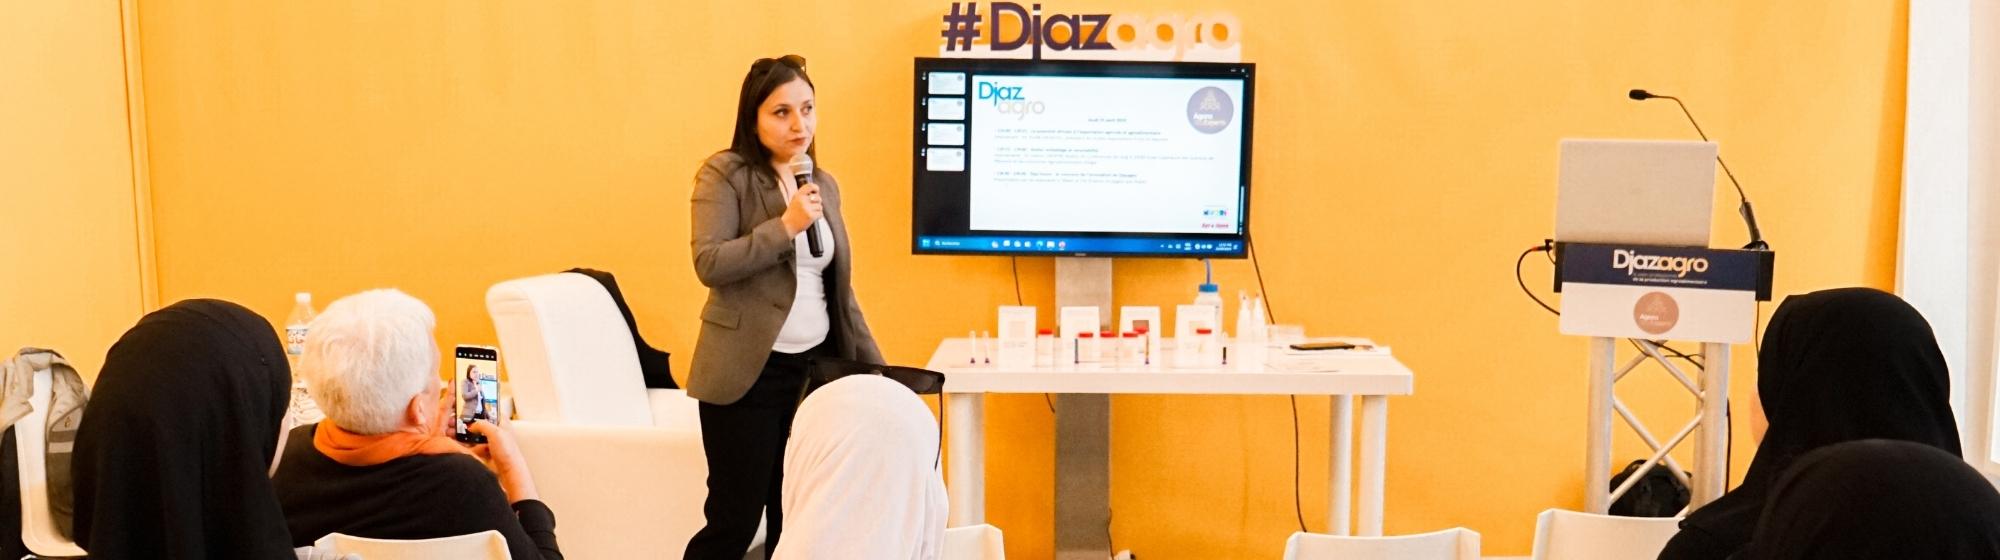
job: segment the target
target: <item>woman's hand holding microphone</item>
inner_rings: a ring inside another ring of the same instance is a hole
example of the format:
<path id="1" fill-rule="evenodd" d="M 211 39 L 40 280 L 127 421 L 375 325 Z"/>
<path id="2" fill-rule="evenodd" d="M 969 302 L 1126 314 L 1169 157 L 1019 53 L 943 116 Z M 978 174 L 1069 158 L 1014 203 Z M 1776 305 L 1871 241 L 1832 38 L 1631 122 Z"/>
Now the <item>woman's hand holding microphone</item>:
<path id="1" fill-rule="evenodd" d="M 824 210 L 817 184 L 805 183 L 794 193 L 781 219 L 789 237 L 797 236 L 817 221 L 822 218 Z"/>

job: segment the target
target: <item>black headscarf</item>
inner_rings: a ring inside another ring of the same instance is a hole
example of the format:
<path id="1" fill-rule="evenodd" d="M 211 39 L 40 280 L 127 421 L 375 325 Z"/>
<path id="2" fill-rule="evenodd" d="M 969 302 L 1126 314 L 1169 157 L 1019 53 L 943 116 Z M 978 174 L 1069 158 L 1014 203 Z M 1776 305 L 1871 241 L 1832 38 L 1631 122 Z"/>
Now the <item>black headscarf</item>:
<path id="1" fill-rule="evenodd" d="M 215 300 L 188 300 L 147 315 L 112 347 L 93 389 L 90 406 L 79 429 L 75 451 L 76 539 L 93 559 L 295 559 L 282 512 L 267 475 L 276 447 L 279 428 L 289 403 L 290 370 L 271 324 L 242 306 Z"/>
<path id="2" fill-rule="evenodd" d="M 1660 558 L 1670 560 L 1726 557 L 1748 544 L 1762 505 L 1780 474 L 1798 458 L 1818 448 L 1848 441 L 1879 438 L 1915 442 L 1960 455 L 1959 439 L 1949 401 L 1949 374 L 1929 324 L 1916 310 L 1895 295 L 1869 288 L 1842 288 L 1789 297 L 1776 309 L 1763 339 L 1759 356 L 1758 396 L 1770 425 L 1740 487 L 1689 515 Z"/>
<path id="3" fill-rule="evenodd" d="M 1752 560 L 1943 559 L 1959 560 L 2000 559 L 2000 494 L 1981 474 L 1954 455 L 1927 445 L 1895 440 L 1866 440 L 1829 446 L 1801 457 L 1773 486 L 1746 556 Z"/>

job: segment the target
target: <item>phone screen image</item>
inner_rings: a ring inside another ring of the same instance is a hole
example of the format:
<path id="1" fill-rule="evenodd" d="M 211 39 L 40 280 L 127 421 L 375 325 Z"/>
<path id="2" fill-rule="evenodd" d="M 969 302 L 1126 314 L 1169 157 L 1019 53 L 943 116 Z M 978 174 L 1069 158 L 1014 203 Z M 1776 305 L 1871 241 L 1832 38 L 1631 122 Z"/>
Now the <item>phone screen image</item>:
<path id="1" fill-rule="evenodd" d="M 453 401 L 457 420 L 454 424 L 456 440 L 471 443 L 485 443 L 485 437 L 471 432 L 467 428 L 475 421 L 483 420 L 497 424 L 499 416 L 499 385 L 496 348 L 460 345 L 456 351 L 456 361 L 450 386 L 454 394 Z"/>

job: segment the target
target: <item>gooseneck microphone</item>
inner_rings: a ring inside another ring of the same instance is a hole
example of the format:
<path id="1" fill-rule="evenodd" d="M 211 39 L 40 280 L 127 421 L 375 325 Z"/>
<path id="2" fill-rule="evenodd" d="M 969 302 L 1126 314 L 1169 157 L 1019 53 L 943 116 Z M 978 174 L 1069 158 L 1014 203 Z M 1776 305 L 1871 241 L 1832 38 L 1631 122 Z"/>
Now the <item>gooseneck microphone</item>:
<path id="1" fill-rule="evenodd" d="M 810 182 L 813 170 L 813 162 L 809 154 L 801 153 L 793 157 L 788 163 L 789 169 L 795 180 L 795 188 L 801 188 Z M 817 220 L 807 226 L 805 233 L 810 254 L 814 258 L 823 257 L 823 250 L 818 233 Z"/>
<path id="2" fill-rule="evenodd" d="M 1738 193 L 1740 202 L 1739 213 L 1746 222 L 1750 240 L 1743 248 L 1749 250 L 1769 251 L 1769 245 L 1763 238 L 1754 216 L 1754 212 L 1745 192 L 1727 165 L 1718 153 L 1716 159 Z M 1637 101 L 1660 98 L 1673 100 L 1680 108 L 1700 137 L 1705 141 L 1710 141 L 1685 105 L 1678 97 L 1654 94 L 1642 89 L 1633 89 L 1628 92 L 1629 99 Z"/>

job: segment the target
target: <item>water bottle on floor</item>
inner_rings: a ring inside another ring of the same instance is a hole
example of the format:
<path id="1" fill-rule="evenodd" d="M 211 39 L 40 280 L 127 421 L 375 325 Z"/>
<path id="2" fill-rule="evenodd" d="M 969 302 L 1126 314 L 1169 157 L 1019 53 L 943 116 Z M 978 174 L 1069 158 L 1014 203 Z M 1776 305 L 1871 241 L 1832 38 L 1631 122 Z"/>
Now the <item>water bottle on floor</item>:
<path id="1" fill-rule="evenodd" d="M 311 303 L 311 293 L 300 292 L 295 295 L 295 305 L 285 323 L 285 350 L 291 367 L 293 379 L 290 404 L 283 425 L 286 430 L 301 425 L 315 423 L 322 420 L 324 416 L 308 392 L 303 382 L 299 380 L 297 370 L 310 324 L 316 315 Z"/>
<path id="2" fill-rule="evenodd" d="M 296 369 L 298 358 L 303 351 L 303 347 L 310 323 L 316 315 L 311 303 L 311 294 L 307 292 L 300 292 L 295 295 L 295 305 L 288 317 L 285 325 L 286 339 L 286 352 L 291 365 Z"/>

